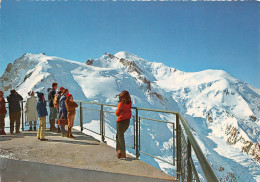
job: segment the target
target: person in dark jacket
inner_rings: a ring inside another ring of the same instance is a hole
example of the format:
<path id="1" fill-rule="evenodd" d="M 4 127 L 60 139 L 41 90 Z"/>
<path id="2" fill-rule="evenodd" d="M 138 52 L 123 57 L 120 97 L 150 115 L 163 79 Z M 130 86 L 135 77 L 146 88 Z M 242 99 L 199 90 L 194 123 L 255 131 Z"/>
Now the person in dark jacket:
<path id="1" fill-rule="evenodd" d="M 5 124 L 5 116 L 7 112 L 5 105 L 5 103 L 4 94 L 2 90 L 0 90 L 0 135 L 6 135 L 5 130 L 4 132 Z"/>
<path id="2" fill-rule="evenodd" d="M 115 114 L 116 114 L 117 118 L 117 128 L 116 141 L 116 145 L 117 157 L 120 158 L 126 158 L 125 140 L 124 135 L 124 134 L 128 128 L 130 123 L 131 114 L 131 110 L 132 104 L 130 95 L 128 91 L 122 91 L 119 96 L 119 102 L 117 110 Z"/>
<path id="3" fill-rule="evenodd" d="M 21 111 L 20 102 L 23 101 L 23 97 L 19 94 L 17 93 L 15 89 L 13 89 L 9 92 L 11 93 L 7 98 L 8 103 L 9 101 L 9 109 L 10 127 L 10 133 L 13 134 L 14 128 L 14 124 L 16 121 L 16 132 L 17 134 L 20 133 L 20 127 Z"/>
<path id="4" fill-rule="evenodd" d="M 59 103 L 61 96 L 65 89 L 66 88 L 60 87 L 59 90 L 55 95 L 53 101 L 54 108 L 58 109 L 56 110 L 59 111 Z M 61 133 L 60 127 L 58 124 L 57 128 L 58 126 L 57 133 Z"/>
<path id="5" fill-rule="evenodd" d="M 67 119 L 67 111 L 66 107 L 65 102 L 67 98 L 67 96 L 69 93 L 68 89 L 65 89 L 63 92 L 59 102 L 59 119 Z M 66 133 L 65 127 L 64 125 L 60 125 L 61 131 L 61 135 L 62 137 L 66 137 L 67 135 L 67 131 Z"/>
<path id="6" fill-rule="evenodd" d="M 39 117 L 39 127 L 37 135 L 38 139 L 42 140 L 40 141 L 44 141 L 49 140 L 45 138 L 46 119 L 46 117 L 48 114 L 46 106 L 46 103 L 45 98 L 43 93 L 39 92 L 37 92 L 38 99 L 36 107 L 37 108 L 37 112 Z"/>
<path id="7" fill-rule="evenodd" d="M 57 110 L 54 106 L 53 100 L 55 96 L 56 92 L 57 87 L 58 89 L 58 85 L 57 83 L 53 83 L 52 85 L 52 89 L 49 90 L 48 97 L 49 102 L 50 114 L 49 118 L 50 126 L 50 130 L 53 131 L 57 131 L 57 128 L 55 126 L 55 121 L 57 118 Z"/>

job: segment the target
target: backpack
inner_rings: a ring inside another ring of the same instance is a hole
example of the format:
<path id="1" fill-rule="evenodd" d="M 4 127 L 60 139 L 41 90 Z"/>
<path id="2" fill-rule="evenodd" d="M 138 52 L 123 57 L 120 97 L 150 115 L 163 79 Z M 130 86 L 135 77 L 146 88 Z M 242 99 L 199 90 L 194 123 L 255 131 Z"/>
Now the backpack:
<path id="1" fill-rule="evenodd" d="M 58 109 L 59 107 L 59 102 L 60 96 L 57 92 L 57 94 L 55 94 L 53 101 L 54 108 Z"/>

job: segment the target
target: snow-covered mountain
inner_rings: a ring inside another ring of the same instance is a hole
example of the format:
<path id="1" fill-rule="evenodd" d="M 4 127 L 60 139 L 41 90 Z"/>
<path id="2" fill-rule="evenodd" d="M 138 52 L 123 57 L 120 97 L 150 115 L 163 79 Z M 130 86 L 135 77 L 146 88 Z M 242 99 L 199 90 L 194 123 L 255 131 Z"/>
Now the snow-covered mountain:
<path id="1" fill-rule="evenodd" d="M 114 97 L 123 90 L 129 90 L 133 101 L 133 105 L 138 107 L 168 110 L 181 112 L 187 121 L 197 140 L 221 181 L 260 181 L 260 89 L 251 86 L 233 77 L 227 73 L 221 70 L 207 70 L 199 72 L 189 73 L 168 67 L 161 63 L 149 62 L 135 55 L 125 52 L 120 52 L 114 55 L 110 54 L 104 54 L 100 59 L 90 59 L 85 63 L 81 63 L 43 54 L 25 54 L 13 63 L 8 65 L 6 71 L 0 78 L 0 83 L 7 97 L 11 88 L 17 89 L 20 94 L 25 98 L 30 90 L 40 90 L 46 93 L 52 82 L 57 82 L 59 85 L 69 89 L 74 96 L 76 100 L 81 100 L 113 104 L 117 104 L 118 98 Z M 154 127 L 154 132 L 163 139 L 153 139 L 154 136 L 147 134 L 147 138 L 152 141 L 144 146 L 156 150 L 158 155 L 164 155 L 166 146 L 170 147 L 171 139 L 172 134 L 167 126 L 159 131 Z M 168 169 L 157 161 L 150 161 L 151 164 L 156 165 L 168 173 L 173 170 Z M 154 126 L 148 126 L 147 131 L 153 127 Z M 158 116 L 165 120 L 164 115 Z"/>

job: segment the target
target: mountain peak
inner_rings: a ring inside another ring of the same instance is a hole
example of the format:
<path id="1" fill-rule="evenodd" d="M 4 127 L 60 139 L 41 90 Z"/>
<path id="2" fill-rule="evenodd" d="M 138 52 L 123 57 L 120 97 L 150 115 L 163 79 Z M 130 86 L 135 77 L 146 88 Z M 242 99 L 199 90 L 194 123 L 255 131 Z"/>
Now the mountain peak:
<path id="1" fill-rule="evenodd" d="M 133 54 L 126 51 L 122 51 L 117 53 L 114 55 L 114 56 L 120 59 L 132 60 L 133 61 L 140 60 L 144 60 L 142 58 L 138 57 L 138 56 Z"/>

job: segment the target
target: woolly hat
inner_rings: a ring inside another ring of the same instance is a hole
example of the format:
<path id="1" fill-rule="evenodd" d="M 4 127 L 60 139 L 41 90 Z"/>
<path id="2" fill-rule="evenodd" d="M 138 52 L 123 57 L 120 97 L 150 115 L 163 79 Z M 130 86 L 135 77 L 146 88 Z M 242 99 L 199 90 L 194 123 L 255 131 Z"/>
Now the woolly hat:
<path id="1" fill-rule="evenodd" d="M 72 94 L 68 94 L 67 97 L 68 100 L 70 96 L 71 98 L 72 96 Z"/>

